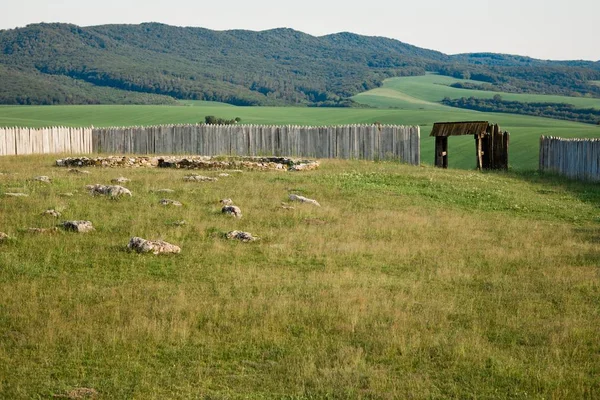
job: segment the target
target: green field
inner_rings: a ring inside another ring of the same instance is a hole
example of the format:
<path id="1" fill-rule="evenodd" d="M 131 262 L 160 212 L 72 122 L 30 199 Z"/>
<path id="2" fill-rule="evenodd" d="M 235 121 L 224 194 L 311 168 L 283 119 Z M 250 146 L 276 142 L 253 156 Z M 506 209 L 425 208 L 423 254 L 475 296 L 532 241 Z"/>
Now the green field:
<path id="1" fill-rule="evenodd" d="M 205 107 L 233 107 L 235 106 L 225 103 L 223 103 L 212 101 L 190 100 L 179 100 L 178 102 L 182 105 L 188 106 Z"/>
<path id="2" fill-rule="evenodd" d="M 485 113 L 448 107 L 435 102 L 458 91 L 458 97 L 470 91 L 482 96 L 493 96 L 495 92 L 474 91 L 450 88 L 444 85 L 457 80 L 434 75 L 420 77 L 398 78 L 387 80 L 383 87 L 355 96 L 354 100 L 379 108 L 363 109 L 279 107 L 240 107 L 208 102 L 182 102 L 183 106 L 0 106 L 0 125 L 7 126 L 114 126 L 192 123 L 204 122 L 204 116 L 211 115 L 229 119 L 240 117 L 245 124 L 283 124 L 316 125 L 349 124 L 381 122 L 385 124 L 420 125 L 422 141 L 422 162 L 433 163 L 433 140 L 428 137 L 433 123 L 443 121 L 485 120 L 500 124 L 501 128 L 511 132 L 510 165 L 515 169 L 537 169 L 539 137 L 543 135 L 566 137 L 600 137 L 600 126 L 543 118 L 497 113 Z M 450 168 L 474 169 L 474 140 L 470 137 L 457 137 L 450 140 L 449 157 Z M 516 95 L 502 94 L 508 99 L 514 98 L 523 101 L 539 101 L 541 96 L 547 101 L 569 101 L 588 106 L 600 106 L 600 99 L 571 98 L 555 96 Z"/>
<path id="3" fill-rule="evenodd" d="M 476 399 L 591 399 L 600 397 L 599 360 L 600 303 L 598 185 L 574 182 L 535 173 L 487 173 L 406 166 L 395 163 L 323 160 L 320 170 L 299 173 L 246 171 L 211 183 L 184 183 L 182 170 L 88 168 L 90 175 L 75 175 L 52 165 L 56 157 L 0 157 L 0 229 L 11 237 L 0 244 L 0 399 L 78 398 L 76 388 L 94 389 L 98 399 Z M 182 253 L 174 256 L 137 255 L 124 249 L 131 236 L 165 240 L 181 246 Z M 85 184 L 106 183 L 119 176 L 129 177 L 133 197 L 116 200 L 89 196 Z M 38 234 L 27 232 L 29 227 L 51 228 L 65 219 L 91 220 L 97 229 L 87 234 L 64 232 Z M 221 234 L 235 228 L 250 232 L 262 239 L 248 244 L 227 241 Z M 218 200 L 230 196 L 245 215 L 239 220 L 221 214 Z M 322 207 L 287 203 L 295 209 L 281 208 L 291 192 L 317 199 Z M 158 188 L 174 189 L 168 197 L 183 202 L 183 208 L 159 206 Z M 39 215 L 50 207 L 63 213 L 60 219 Z M 29 180 L 36 175 L 50 175 L 52 185 Z M 25 192 L 29 197 L 7 197 L 5 192 Z M 172 224 L 185 219 L 183 227 Z"/>
<path id="4" fill-rule="evenodd" d="M 521 94 L 454 88 L 448 85 L 459 82 L 481 83 L 476 81 L 459 79 L 435 74 L 430 74 L 423 76 L 387 79 L 382 87 L 352 97 L 356 102 L 383 107 L 397 107 L 409 109 L 417 109 L 426 108 L 437 110 L 444 109 L 444 105 L 439 104 L 446 96 L 452 99 L 464 97 L 491 98 L 499 93 L 504 100 L 524 102 L 535 102 L 564 103 L 571 104 L 579 108 L 593 108 L 600 109 L 600 99 L 594 98 L 560 96 L 550 95 Z"/>

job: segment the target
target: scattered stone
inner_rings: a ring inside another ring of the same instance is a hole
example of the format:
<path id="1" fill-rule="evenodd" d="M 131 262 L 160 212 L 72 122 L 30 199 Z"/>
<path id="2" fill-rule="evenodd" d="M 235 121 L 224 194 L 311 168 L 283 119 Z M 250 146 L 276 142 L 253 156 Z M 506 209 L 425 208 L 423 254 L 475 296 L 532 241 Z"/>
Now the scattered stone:
<path id="1" fill-rule="evenodd" d="M 105 185 L 97 184 L 95 185 L 87 185 L 86 187 L 92 195 L 107 195 L 113 198 L 126 195 L 133 196 L 129 189 L 118 185 Z"/>
<path id="2" fill-rule="evenodd" d="M 292 201 L 297 201 L 299 202 L 312 204 L 317 206 L 321 206 L 320 205 L 316 200 L 307 198 L 303 196 L 294 194 L 290 194 L 288 198 Z"/>
<path id="3" fill-rule="evenodd" d="M 174 221 L 172 224 L 172 225 L 177 226 L 182 226 L 186 225 L 186 221 L 185 220 L 181 220 L 179 221 Z"/>
<path id="4" fill-rule="evenodd" d="M 227 205 L 222 208 L 222 213 L 233 216 L 239 219 L 240 218 L 242 217 L 241 209 L 238 207 L 234 205 Z"/>
<path id="5" fill-rule="evenodd" d="M 182 204 L 181 202 L 169 199 L 161 199 L 160 202 L 161 205 L 166 206 L 170 206 L 168 205 L 175 206 L 179 207 L 183 205 Z"/>
<path id="6" fill-rule="evenodd" d="M 176 190 L 168 189 L 159 189 L 154 192 L 161 193 L 174 193 L 175 191 Z"/>
<path id="7" fill-rule="evenodd" d="M 37 176 L 32 179 L 35 181 L 37 181 L 50 184 L 51 183 L 52 183 L 51 179 L 47 176 Z"/>
<path id="8" fill-rule="evenodd" d="M 74 195 L 74 194 L 70 192 L 65 192 L 67 193 L 60 193 L 59 196 L 66 197 L 73 197 Z"/>
<path id="9" fill-rule="evenodd" d="M 161 240 L 151 241 L 153 240 L 146 240 L 142 238 L 138 237 L 134 237 L 130 239 L 127 247 L 131 250 L 135 251 L 139 253 L 147 253 L 151 252 L 156 255 L 161 254 L 175 254 L 180 253 L 180 247 L 170 244 Z"/>
<path id="10" fill-rule="evenodd" d="M 69 173 L 76 174 L 90 174 L 90 172 L 89 171 L 81 170 L 72 168 L 68 170 Z"/>
<path id="11" fill-rule="evenodd" d="M 52 209 L 48 209 L 42 213 L 42 215 L 47 216 L 51 216 L 57 218 L 61 216 L 61 214 L 59 211 Z"/>
<path id="12" fill-rule="evenodd" d="M 117 183 L 121 184 L 126 183 L 131 181 L 130 179 L 120 176 L 122 177 L 116 178 L 111 180 L 112 183 Z"/>
<path id="13" fill-rule="evenodd" d="M 1 243 L 9 239 L 10 239 L 9 235 L 5 234 L 7 233 L 1 232 L 0 233 L 0 243 Z"/>
<path id="14" fill-rule="evenodd" d="M 232 199 L 228 198 L 224 198 L 226 199 L 221 199 L 220 202 L 222 204 L 225 206 L 229 205 L 233 205 L 233 203 Z"/>
<path id="15" fill-rule="evenodd" d="M 41 234 L 54 233 L 58 231 L 58 228 L 56 227 L 52 227 L 54 228 L 28 228 L 28 232 L 37 234 Z"/>
<path id="16" fill-rule="evenodd" d="M 296 207 L 290 206 L 287 204 L 283 202 L 281 204 L 281 208 L 282 208 L 286 210 L 294 210 L 295 208 Z"/>
<path id="17" fill-rule="evenodd" d="M 249 242 L 254 241 L 259 239 L 258 237 L 254 237 L 251 233 L 235 230 L 234 231 L 228 232 L 226 235 L 227 239 L 234 240 L 239 240 L 243 242 Z"/>
<path id="18" fill-rule="evenodd" d="M 289 171 L 306 171 L 318 169 L 320 165 L 318 161 L 301 161 L 289 167 Z"/>
<path id="19" fill-rule="evenodd" d="M 62 227 L 66 230 L 74 231 L 80 233 L 84 233 L 89 232 L 94 230 L 94 228 L 91 222 L 89 221 L 78 220 L 75 220 L 71 221 L 66 221 L 62 223 Z"/>
<path id="20" fill-rule="evenodd" d="M 219 174 L 218 175 L 218 176 L 223 177 L 228 177 L 231 175 L 227 173 L 221 173 Z"/>
<path id="21" fill-rule="evenodd" d="M 184 177 L 184 181 L 201 182 L 214 182 L 219 180 L 216 178 L 199 175 L 193 175 L 195 174 L 191 175 L 188 175 Z"/>
<path id="22" fill-rule="evenodd" d="M 27 197 L 30 195 L 23 193 L 18 193 L 20 192 L 14 193 L 8 192 L 3 194 L 6 196 L 13 197 Z"/>

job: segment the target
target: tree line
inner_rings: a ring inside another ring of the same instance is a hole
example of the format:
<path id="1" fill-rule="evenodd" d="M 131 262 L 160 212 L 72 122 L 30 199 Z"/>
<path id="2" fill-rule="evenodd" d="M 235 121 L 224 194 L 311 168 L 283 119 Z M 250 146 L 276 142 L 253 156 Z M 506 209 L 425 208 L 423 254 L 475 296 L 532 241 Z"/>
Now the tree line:
<path id="1" fill-rule="evenodd" d="M 496 112 L 527 115 L 565 120 L 600 125 L 600 110 L 592 108 L 576 108 L 573 104 L 561 103 L 533 102 L 524 102 L 503 100 L 501 96 L 497 94 L 493 98 L 489 99 L 471 97 L 467 98 L 451 99 L 447 97 L 442 100 L 443 104 L 454 107 L 479 111 L 490 112 Z"/>

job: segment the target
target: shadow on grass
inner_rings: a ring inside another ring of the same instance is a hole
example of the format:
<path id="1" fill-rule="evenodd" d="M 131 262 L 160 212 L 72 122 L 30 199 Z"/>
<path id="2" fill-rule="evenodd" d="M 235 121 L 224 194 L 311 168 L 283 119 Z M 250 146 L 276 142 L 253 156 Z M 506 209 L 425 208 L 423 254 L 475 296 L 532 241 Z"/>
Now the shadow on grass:
<path id="1" fill-rule="evenodd" d="M 600 183 L 589 181 L 580 181 L 567 178 L 554 173 L 534 171 L 514 171 L 508 172 L 515 177 L 531 184 L 543 186 L 537 191 L 541 194 L 567 193 L 575 197 L 581 201 L 596 207 L 600 207 Z"/>

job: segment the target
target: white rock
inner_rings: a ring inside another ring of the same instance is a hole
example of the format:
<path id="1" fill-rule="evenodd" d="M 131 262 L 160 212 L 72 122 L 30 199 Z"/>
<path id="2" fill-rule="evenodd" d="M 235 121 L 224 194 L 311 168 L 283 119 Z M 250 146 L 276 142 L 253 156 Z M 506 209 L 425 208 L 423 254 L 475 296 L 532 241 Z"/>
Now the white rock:
<path id="1" fill-rule="evenodd" d="M 307 198 L 306 197 L 294 194 L 290 194 L 288 198 L 292 201 L 297 201 L 299 202 L 312 204 L 317 206 L 321 206 L 320 205 L 316 200 Z"/>
<path id="2" fill-rule="evenodd" d="M 75 220 L 71 221 L 65 221 L 62 223 L 62 227 L 67 230 L 83 233 L 89 232 L 94 230 L 94 228 L 91 222 L 89 221 L 78 220 Z"/>
<path id="3" fill-rule="evenodd" d="M 5 196 L 14 197 L 27 197 L 30 195 L 23 193 L 4 193 Z"/>
<path id="4" fill-rule="evenodd" d="M 182 204 L 181 202 L 169 199 L 161 199 L 159 203 L 164 206 L 169 206 L 169 205 L 178 207 L 182 206 Z"/>
<path id="5" fill-rule="evenodd" d="M 139 253 L 147 253 L 151 252 L 156 255 L 161 254 L 175 254 L 180 253 L 181 249 L 178 246 L 170 244 L 161 240 L 157 240 L 153 241 L 144 239 L 139 237 L 134 237 L 130 239 L 127 247 L 131 250 L 135 251 Z"/>
<path id="6" fill-rule="evenodd" d="M 243 242 L 249 242 L 254 241 L 259 239 L 258 237 L 254 237 L 251 233 L 236 230 L 232 231 L 231 231 L 226 234 L 227 239 L 234 240 L 239 240 Z"/>
<path id="7" fill-rule="evenodd" d="M 47 176 L 37 176 L 33 178 L 33 180 L 45 183 L 52 183 L 51 179 Z"/>
<path id="8" fill-rule="evenodd" d="M 112 183 L 118 183 L 120 184 L 130 182 L 131 180 L 125 177 L 120 177 L 111 180 Z"/>
<path id="9" fill-rule="evenodd" d="M 227 205 L 222 208 L 222 213 L 233 216 L 239 219 L 240 218 L 242 217 L 241 209 L 238 207 L 234 205 Z"/>
<path id="10" fill-rule="evenodd" d="M 184 181 L 199 182 L 214 182 L 219 180 L 216 178 L 199 175 L 188 175 L 184 177 Z"/>
<path id="11" fill-rule="evenodd" d="M 44 215 L 51 216 L 57 218 L 61 216 L 61 213 L 58 211 L 53 209 L 49 209 L 45 211 L 41 214 Z"/>
<path id="12" fill-rule="evenodd" d="M 105 185 L 97 184 L 95 185 L 87 185 L 86 187 L 92 195 L 107 195 L 111 197 L 117 197 L 126 195 L 129 196 L 133 196 L 130 190 L 124 187 L 117 185 Z"/>

